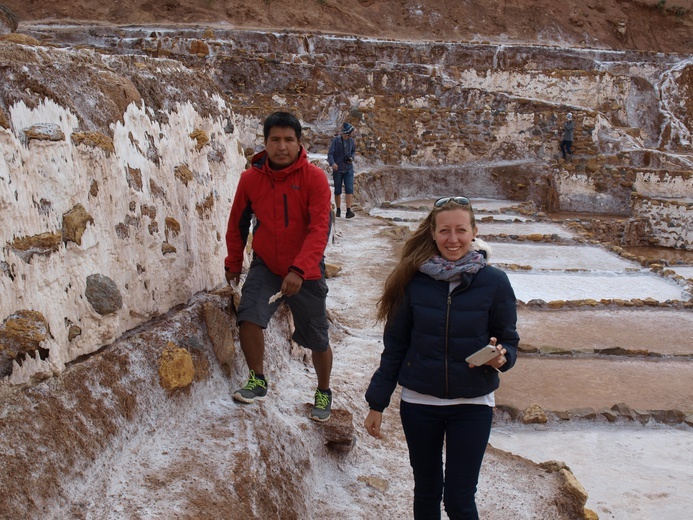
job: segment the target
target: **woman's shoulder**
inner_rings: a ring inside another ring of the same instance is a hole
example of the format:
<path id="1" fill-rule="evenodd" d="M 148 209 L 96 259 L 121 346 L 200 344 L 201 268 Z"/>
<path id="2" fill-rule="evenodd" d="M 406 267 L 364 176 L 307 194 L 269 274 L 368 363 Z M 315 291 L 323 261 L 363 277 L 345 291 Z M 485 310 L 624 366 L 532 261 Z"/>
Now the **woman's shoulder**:
<path id="1" fill-rule="evenodd" d="M 487 264 L 484 268 L 479 271 L 479 273 L 482 277 L 499 281 L 507 281 L 508 279 L 507 273 L 499 268 L 489 264 Z"/>

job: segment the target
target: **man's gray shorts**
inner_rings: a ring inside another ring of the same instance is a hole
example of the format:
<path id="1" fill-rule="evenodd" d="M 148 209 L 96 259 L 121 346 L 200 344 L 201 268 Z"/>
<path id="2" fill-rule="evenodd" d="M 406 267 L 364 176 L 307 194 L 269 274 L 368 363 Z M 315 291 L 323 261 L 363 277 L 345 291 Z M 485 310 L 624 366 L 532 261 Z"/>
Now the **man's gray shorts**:
<path id="1" fill-rule="evenodd" d="M 292 313 L 295 329 L 292 339 L 301 346 L 319 352 L 325 352 L 329 347 L 328 329 L 329 327 L 326 310 L 326 298 L 328 290 L 324 277 L 318 280 L 305 280 L 296 296 L 284 297 L 269 305 L 269 299 L 281 289 L 283 278 L 271 272 L 260 258 L 256 257 L 252 263 L 242 288 L 242 296 L 237 312 L 237 320 L 239 324 L 243 321 L 249 321 L 265 329 L 282 301 L 286 301 Z"/>

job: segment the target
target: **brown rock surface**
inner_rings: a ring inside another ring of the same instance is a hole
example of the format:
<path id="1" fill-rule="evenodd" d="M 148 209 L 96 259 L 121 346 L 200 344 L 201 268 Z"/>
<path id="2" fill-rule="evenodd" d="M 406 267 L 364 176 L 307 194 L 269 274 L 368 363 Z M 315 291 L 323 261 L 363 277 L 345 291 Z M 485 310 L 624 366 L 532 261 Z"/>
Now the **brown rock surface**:
<path id="1" fill-rule="evenodd" d="M 82 204 L 77 204 L 69 211 L 63 215 L 62 237 L 64 242 L 70 241 L 74 242 L 78 245 L 81 245 L 81 240 L 88 224 L 93 224 L 95 219 L 87 212 Z"/>
<path id="2" fill-rule="evenodd" d="M 230 376 L 235 357 L 235 344 L 237 328 L 231 322 L 231 316 L 212 303 L 207 303 L 203 305 L 204 318 L 208 334 L 212 343 L 215 355 L 220 366 L 225 375 Z"/>

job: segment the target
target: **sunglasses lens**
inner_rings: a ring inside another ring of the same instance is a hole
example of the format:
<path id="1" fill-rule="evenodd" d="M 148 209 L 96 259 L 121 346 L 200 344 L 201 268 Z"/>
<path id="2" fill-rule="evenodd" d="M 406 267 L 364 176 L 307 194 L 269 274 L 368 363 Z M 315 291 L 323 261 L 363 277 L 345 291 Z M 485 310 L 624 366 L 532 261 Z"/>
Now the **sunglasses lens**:
<path id="1" fill-rule="evenodd" d="M 435 201 L 434 206 L 437 207 L 441 207 L 445 205 L 451 201 L 457 204 L 462 205 L 469 205 L 470 203 L 469 199 L 465 197 L 444 197 L 439 199 Z"/>

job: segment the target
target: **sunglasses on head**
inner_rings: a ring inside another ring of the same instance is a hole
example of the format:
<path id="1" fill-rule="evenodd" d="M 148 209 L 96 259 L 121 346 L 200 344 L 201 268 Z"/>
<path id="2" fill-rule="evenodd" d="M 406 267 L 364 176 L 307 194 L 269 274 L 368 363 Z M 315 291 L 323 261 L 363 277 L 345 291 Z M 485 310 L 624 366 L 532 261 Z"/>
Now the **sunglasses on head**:
<path id="1" fill-rule="evenodd" d="M 447 204 L 451 201 L 459 205 L 470 205 L 470 201 L 467 197 L 457 196 L 455 197 L 443 197 L 436 200 L 434 204 L 434 207 L 438 208 L 443 206 Z"/>

